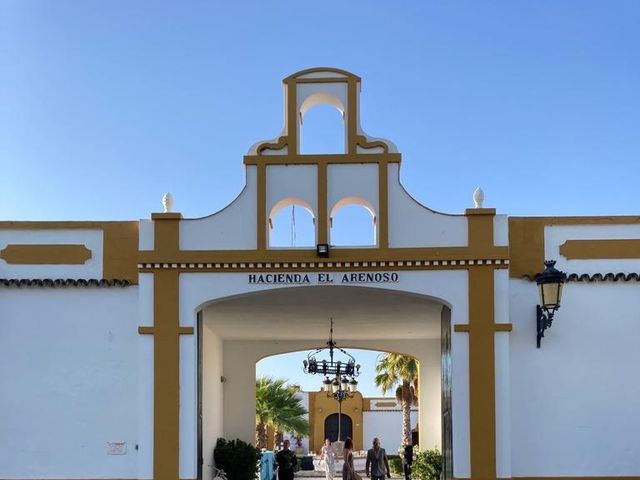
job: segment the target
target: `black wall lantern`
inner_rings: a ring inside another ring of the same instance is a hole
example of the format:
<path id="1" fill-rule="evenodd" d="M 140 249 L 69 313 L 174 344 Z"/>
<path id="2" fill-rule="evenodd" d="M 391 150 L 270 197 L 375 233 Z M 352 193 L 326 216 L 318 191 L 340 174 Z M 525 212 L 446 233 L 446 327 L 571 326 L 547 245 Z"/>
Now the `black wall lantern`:
<path id="1" fill-rule="evenodd" d="M 552 326 L 553 317 L 556 310 L 560 307 L 563 285 L 566 280 L 566 274 L 558 270 L 554 267 L 556 261 L 545 261 L 545 270 L 534 277 L 538 287 L 540 299 L 540 304 L 536 306 L 537 316 L 537 348 L 540 348 L 541 340 L 544 336 L 544 331 Z"/>

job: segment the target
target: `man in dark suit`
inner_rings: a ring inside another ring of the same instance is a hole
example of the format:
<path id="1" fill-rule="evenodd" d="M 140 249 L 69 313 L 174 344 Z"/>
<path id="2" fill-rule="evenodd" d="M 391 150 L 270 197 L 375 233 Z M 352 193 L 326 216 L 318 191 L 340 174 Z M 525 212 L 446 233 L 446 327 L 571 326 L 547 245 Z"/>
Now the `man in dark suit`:
<path id="1" fill-rule="evenodd" d="M 278 468 L 278 480 L 294 480 L 294 468 L 297 464 L 297 459 L 294 453 L 289 449 L 290 445 L 289 440 L 285 440 L 283 444 L 283 449 L 277 453 L 275 458 Z"/>
<path id="2" fill-rule="evenodd" d="M 385 480 L 385 471 L 387 478 L 391 477 L 389 465 L 385 449 L 380 447 L 380 440 L 376 437 L 373 441 L 373 448 L 368 450 L 365 469 L 367 477 L 371 476 L 372 480 Z"/>

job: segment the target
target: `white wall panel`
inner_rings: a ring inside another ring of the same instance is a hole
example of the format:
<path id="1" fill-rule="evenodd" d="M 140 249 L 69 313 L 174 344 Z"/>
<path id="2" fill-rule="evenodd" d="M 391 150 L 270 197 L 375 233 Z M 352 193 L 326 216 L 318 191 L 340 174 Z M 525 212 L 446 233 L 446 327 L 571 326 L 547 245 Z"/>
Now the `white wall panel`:
<path id="1" fill-rule="evenodd" d="M 448 246 L 466 246 L 468 241 L 467 230 L 467 218 L 463 215 L 446 215 L 431 210 L 422 205 L 410 196 L 399 181 L 399 164 L 389 164 L 388 168 L 389 222 L 389 247 L 425 247 Z"/>
<path id="2" fill-rule="evenodd" d="M 512 473 L 513 477 L 528 476 L 637 476 L 640 472 L 640 443 L 637 439 L 640 423 L 638 367 L 640 363 L 640 283 L 571 283 L 565 286 L 562 305 L 556 314 L 552 328 L 546 331 L 540 349 L 536 349 L 535 308 L 538 300 L 535 283 L 522 280 L 510 280 L 510 314 L 514 327 L 511 336 L 511 369 Z"/>
<path id="3" fill-rule="evenodd" d="M 246 187 L 234 201 L 218 212 L 206 217 L 194 219 L 185 219 L 180 221 L 180 248 L 184 250 L 222 250 L 255 249 L 257 245 L 256 225 L 257 221 L 257 166 L 248 166 L 246 170 Z"/>
<path id="4" fill-rule="evenodd" d="M 0 477 L 5 478 L 136 478 L 138 471 L 136 444 L 138 420 L 137 404 L 138 378 L 137 287 L 126 288 L 0 289 L 0 411 L 11 414 L 2 416 L 0 440 Z M 126 455 L 108 455 L 108 442 L 126 442 Z"/>

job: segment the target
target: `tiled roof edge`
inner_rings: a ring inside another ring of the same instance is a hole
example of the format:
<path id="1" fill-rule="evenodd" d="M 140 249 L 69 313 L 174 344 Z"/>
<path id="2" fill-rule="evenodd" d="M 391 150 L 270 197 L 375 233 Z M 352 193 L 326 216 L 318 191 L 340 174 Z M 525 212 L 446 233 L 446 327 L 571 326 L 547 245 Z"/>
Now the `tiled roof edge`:
<path id="1" fill-rule="evenodd" d="M 18 288 L 25 287 L 38 287 L 49 288 L 72 287 L 126 287 L 131 285 L 131 281 L 124 279 L 12 279 L 0 278 L 0 287 L 14 287 Z"/>
<path id="2" fill-rule="evenodd" d="M 610 272 L 604 274 L 600 273 L 590 274 L 583 273 L 585 274 L 572 273 L 567 275 L 567 282 L 587 282 L 589 283 L 601 281 L 623 282 L 636 281 L 640 281 L 640 273 L 631 272 L 627 274 L 620 272 L 616 273 Z M 530 276 L 525 276 L 525 278 L 533 282 L 534 278 Z"/>

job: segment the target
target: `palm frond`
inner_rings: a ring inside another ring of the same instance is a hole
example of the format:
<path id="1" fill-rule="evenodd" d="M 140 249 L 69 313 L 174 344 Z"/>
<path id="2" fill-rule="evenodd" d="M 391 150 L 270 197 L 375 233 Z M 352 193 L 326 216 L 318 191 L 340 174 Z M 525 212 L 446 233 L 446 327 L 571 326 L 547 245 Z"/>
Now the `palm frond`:
<path id="1" fill-rule="evenodd" d="M 264 376 L 256 379 L 256 422 L 266 424 L 280 431 L 288 431 L 297 435 L 308 435 L 310 430 L 308 422 L 304 417 L 308 412 L 300 402 L 295 390 L 287 386 L 287 379 L 274 379 L 270 377 Z"/>

